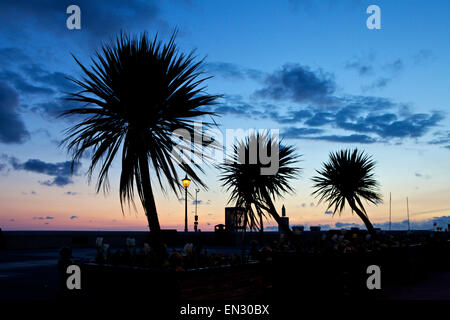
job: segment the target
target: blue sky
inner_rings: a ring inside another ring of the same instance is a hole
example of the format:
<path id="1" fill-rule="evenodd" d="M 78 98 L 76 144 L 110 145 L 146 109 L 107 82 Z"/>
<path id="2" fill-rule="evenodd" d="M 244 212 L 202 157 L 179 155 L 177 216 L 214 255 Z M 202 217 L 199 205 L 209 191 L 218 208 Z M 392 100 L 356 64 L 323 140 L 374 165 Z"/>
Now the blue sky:
<path id="1" fill-rule="evenodd" d="M 68 105 L 60 100 L 63 92 L 75 89 L 64 77 L 81 75 L 71 55 L 88 64 L 89 58 L 103 41 L 107 41 L 121 30 L 132 33 L 148 32 L 166 41 L 176 27 L 178 31 L 177 42 L 181 50 L 188 52 L 195 49 L 199 58 L 205 57 L 204 72 L 215 77 L 208 82 L 208 92 L 225 95 L 215 110 L 222 115 L 218 120 L 222 130 L 229 128 L 279 129 L 286 142 L 295 145 L 303 157 L 301 178 L 293 183 L 297 192 L 278 201 L 277 206 L 285 203 L 292 222 L 299 224 L 319 224 L 333 226 L 337 223 L 361 223 L 349 212 L 333 218 L 324 213 L 327 207 L 311 197 L 311 178 L 330 152 L 342 148 L 360 147 L 371 154 L 378 163 L 376 172 L 386 202 L 369 210 L 369 216 L 378 224 L 386 223 L 388 195 L 392 191 L 394 220 L 404 226 L 406 196 L 409 197 L 413 219 L 420 226 L 427 226 L 438 217 L 445 223 L 450 215 L 449 187 L 450 123 L 449 117 L 450 31 L 449 1 L 180 1 L 2 1 L 0 8 L 2 27 L 0 34 L 0 226 L 9 229 L 69 229 L 73 228 L 146 229 L 143 213 L 122 215 L 114 183 L 118 170 L 111 177 L 113 188 L 109 196 L 95 195 L 84 174 L 88 162 L 83 161 L 75 176 L 69 176 L 67 155 L 57 145 L 70 122 L 54 117 Z M 223 208 L 227 202 L 227 195 L 217 182 L 217 172 L 210 167 L 205 178 L 210 190 L 200 192 L 200 224 L 205 230 L 223 221 Z M 175 195 L 164 196 L 158 192 L 157 199 L 162 225 L 179 228 L 183 221 L 183 206 Z M 75 3 L 81 8 L 81 30 L 67 30 L 66 7 Z M 366 7 L 376 3 L 381 9 L 381 30 L 368 30 Z"/>

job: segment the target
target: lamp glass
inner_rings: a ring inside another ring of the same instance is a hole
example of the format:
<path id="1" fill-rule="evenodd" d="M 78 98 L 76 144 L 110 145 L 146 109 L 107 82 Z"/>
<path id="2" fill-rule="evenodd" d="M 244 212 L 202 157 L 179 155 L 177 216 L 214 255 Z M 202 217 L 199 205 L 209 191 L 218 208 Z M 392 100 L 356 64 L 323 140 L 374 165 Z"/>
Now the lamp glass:
<path id="1" fill-rule="evenodd" d="M 183 186 L 186 188 L 188 187 L 191 181 L 191 180 L 187 178 L 187 175 L 182 181 Z"/>

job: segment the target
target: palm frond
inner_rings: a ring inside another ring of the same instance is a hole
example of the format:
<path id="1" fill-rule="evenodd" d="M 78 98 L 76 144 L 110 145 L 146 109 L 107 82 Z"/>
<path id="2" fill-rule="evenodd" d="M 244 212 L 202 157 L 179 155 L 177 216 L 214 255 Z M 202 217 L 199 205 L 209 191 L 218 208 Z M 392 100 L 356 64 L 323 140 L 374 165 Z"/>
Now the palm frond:
<path id="1" fill-rule="evenodd" d="M 379 185 L 377 181 L 374 177 L 374 171 L 375 163 L 372 158 L 363 152 L 354 149 L 353 151 L 349 150 L 342 150 L 334 153 L 330 153 L 328 162 L 324 163 L 322 169 L 316 171 L 318 175 L 312 178 L 315 190 L 312 194 L 318 198 L 320 202 L 328 202 L 328 209 L 334 207 L 333 214 L 337 212 L 341 213 L 345 207 L 345 203 L 355 203 L 363 213 L 368 216 L 361 200 L 363 199 L 371 203 L 376 204 L 382 201 L 381 195 L 378 193 Z"/>
<path id="2" fill-rule="evenodd" d="M 220 96 L 205 94 L 203 84 L 208 78 L 202 76 L 200 69 L 203 60 L 195 63 L 196 57 L 193 52 L 187 55 L 179 52 L 175 42 L 175 32 L 165 45 L 156 38 L 150 39 L 146 33 L 136 37 L 131 37 L 122 33 L 112 42 L 104 45 L 91 61 L 91 67 L 87 67 L 74 57 L 84 75 L 78 79 L 72 78 L 72 82 L 79 87 L 79 91 L 69 95 L 68 100 L 80 103 L 81 107 L 71 109 L 63 113 L 63 117 L 83 116 L 83 120 L 68 129 L 63 143 L 71 155 L 74 163 L 78 161 L 89 151 L 91 155 L 91 163 L 88 170 L 89 182 L 95 169 L 99 168 L 96 190 L 108 192 L 109 186 L 108 174 L 118 153 L 121 153 L 120 198 L 122 206 L 125 201 L 133 201 L 134 186 L 141 190 L 141 170 L 145 170 L 139 166 L 139 156 L 145 155 L 161 188 L 165 191 L 165 184 L 176 193 L 181 190 L 180 179 L 186 172 L 193 182 L 207 188 L 196 172 L 203 172 L 199 164 L 187 162 L 174 156 L 174 150 L 179 144 L 172 134 L 175 129 L 187 130 L 191 135 L 203 133 L 193 125 L 196 118 L 206 116 L 214 117 L 215 113 L 208 111 L 201 107 L 213 105 Z M 192 147 L 199 152 L 204 145 L 193 140 Z M 213 123 L 205 122 L 202 127 L 208 128 Z"/>
<path id="3" fill-rule="evenodd" d="M 254 206 L 255 210 L 247 211 L 249 221 L 257 220 L 257 215 L 267 216 L 267 200 L 263 195 L 268 194 L 273 198 L 282 197 L 284 193 L 289 193 L 293 191 L 289 180 L 296 178 L 300 172 L 300 168 L 294 166 L 300 157 L 292 146 L 284 145 L 267 134 L 258 132 L 250 135 L 245 139 L 236 143 L 232 154 L 228 160 L 218 168 L 222 171 L 220 179 L 227 192 L 231 192 L 229 199 L 229 203 L 233 202 L 238 206 L 245 208 Z M 250 161 L 251 153 L 256 153 L 256 155 L 265 154 L 270 150 L 274 150 L 273 146 L 278 146 L 278 169 L 276 173 L 271 175 L 265 175 L 261 174 L 261 169 L 270 166 L 270 164 L 264 164 L 258 156 L 254 161 Z M 244 157 L 245 161 L 241 158 Z"/>

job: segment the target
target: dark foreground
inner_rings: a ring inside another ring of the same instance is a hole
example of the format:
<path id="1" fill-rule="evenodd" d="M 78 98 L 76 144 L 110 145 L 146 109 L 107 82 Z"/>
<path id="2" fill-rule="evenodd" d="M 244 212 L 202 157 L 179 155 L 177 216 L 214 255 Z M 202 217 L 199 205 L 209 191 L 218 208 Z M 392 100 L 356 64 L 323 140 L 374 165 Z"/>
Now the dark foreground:
<path id="1" fill-rule="evenodd" d="M 295 315 L 306 310 L 314 310 L 318 313 L 330 312 L 338 305 L 367 306 L 371 311 L 384 310 L 376 305 L 396 305 L 400 302 L 408 302 L 407 310 L 415 307 L 419 303 L 441 302 L 445 311 L 450 303 L 450 245 L 448 233 L 417 233 L 379 234 L 375 239 L 362 232 L 331 231 L 323 233 L 312 233 L 299 236 L 300 242 L 295 248 L 284 240 L 275 241 L 271 239 L 265 245 L 257 245 L 254 240 L 246 246 L 247 258 L 238 259 L 242 254 L 242 246 L 210 244 L 206 241 L 198 242 L 188 253 L 182 245 L 169 246 L 167 265 L 163 270 L 154 268 L 142 244 L 137 241 L 136 247 L 123 247 L 124 239 L 113 245 L 107 260 L 99 261 L 102 251 L 97 248 L 81 248 L 72 238 L 72 262 L 81 267 L 81 289 L 68 291 L 66 287 L 67 274 L 61 273 L 59 248 L 39 249 L 0 249 L 0 302 L 4 305 L 23 306 L 24 301 L 42 305 L 68 305 L 71 311 L 85 305 L 108 306 L 109 311 L 131 305 L 166 310 L 166 318 L 189 319 L 203 307 L 214 307 L 215 314 L 200 318 L 228 319 L 224 312 L 233 306 L 239 310 L 267 310 L 269 314 L 260 314 L 258 318 L 270 317 L 278 319 L 281 314 Z M 371 265 L 378 265 L 381 270 L 381 289 L 368 290 L 366 281 L 369 276 L 365 269 Z"/>
<path id="2" fill-rule="evenodd" d="M 58 299 L 59 280 L 57 269 L 57 265 L 59 257 L 59 250 L 55 249 L 48 250 L 22 250 L 0 251 L 0 300 L 18 301 L 25 300 L 34 300 L 41 301 Z M 450 300 L 450 271 L 434 271 L 428 273 L 416 281 L 407 284 L 401 283 L 384 283 L 377 298 L 388 300 Z M 96 249 L 73 249 L 73 255 L 76 259 L 88 256 L 95 257 Z M 288 295 L 294 295 L 297 290 L 300 294 L 301 288 L 295 288 Z M 244 298 L 237 293 L 236 299 Z"/>

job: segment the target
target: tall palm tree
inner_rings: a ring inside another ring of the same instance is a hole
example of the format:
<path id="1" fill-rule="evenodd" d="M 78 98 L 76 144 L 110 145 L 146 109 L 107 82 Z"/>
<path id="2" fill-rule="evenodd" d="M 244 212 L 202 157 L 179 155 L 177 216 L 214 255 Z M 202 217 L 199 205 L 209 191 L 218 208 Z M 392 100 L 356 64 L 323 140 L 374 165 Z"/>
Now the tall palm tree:
<path id="1" fill-rule="evenodd" d="M 271 137 L 266 133 L 253 133 L 250 136 L 234 145 L 233 155 L 227 162 L 220 167 L 222 171 L 220 180 L 227 191 L 231 191 L 230 202 L 234 201 L 237 206 L 242 206 L 245 210 L 247 216 L 247 221 L 260 228 L 262 227 L 262 217 L 266 214 L 272 216 L 279 226 L 287 235 L 292 240 L 294 240 L 294 235 L 287 225 L 284 224 L 274 205 L 274 198 L 281 197 L 284 193 L 293 191 L 289 181 L 297 176 L 300 172 L 300 168 L 293 166 L 298 160 L 299 156 L 295 154 L 295 149 L 291 146 L 283 145 L 277 140 Z M 278 145 L 278 169 L 276 173 L 268 175 L 261 174 L 261 169 L 269 167 L 271 165 L 262 163 L 259 156 L 255 162 L 249 161 L 251 152 L 257 155 L 266 154 L 268 150 L 275 150 Z M 245 157 L 245 162 L 242 161 L 244 155 Z M 258 217 L 261 219 L 258 224 Z M 252 209 L 252 204 L 255 210 Z"/>
<path id="2" fill-rule="evenodd" d="M 355 150 L 343 150 L 330 154 L 329 162 L 323 164 L 323 169 L 316 171 L 319 175 L 312 178 L 315 190 L 312 194 L 320 198 L 319 202 L 324 201 L 329 203 L 328 209 L 334 205 L 333 216 L 338 210 L 340 215 L 347 202 L 350 207 L 361 219 L 370 233 L 374 233 L 374 228 L 370 221 L 363 205 L 361 199 L 365 200 L 376 205 L 382 201 L 381 195 L 378 193 L 379 185 L 374 176 L 374 169 L 375 163 L 370 156 L 361 151 Z"/>
<path id="3" fill-rule="evenodd" d="M 95 168 L 100 167 L 95 191 L 109 191 L 108 173 L 117 154 L 121 154 L 121 171 L 119 189 L 122 212 L 124 203 L 133 204 L 134 193 L 136 188 L 147 218 L 152 241 L 156 246 L 161 244 L 160 226 L 155 202 L 150 172 L 165 192 L 163 180 L 176 193 L 181 190 L 180 177 L 186 173 L 197 184 L 206 187 L 194 170 L 201 169 L 197 162 L 193 164 L 178 156 L 173 151 L 180 148 L 179 140 L 172 135 L 174 130 L 181 129 L 193 134 L 203 134 L 193 122 L 196 117 L 215 114 L 199 108 L 213 104 L 219 96 L 206 94 L 201 86 L 207 78 L 201 76 L 200 68 L 203 61 L 196 62 L 192 51 L 188 56 L 179 52 L 175 42 L 175 32 L 165 45 L 156 37 L 150 40 L 146 33 L 136 37 L 130 37 L 122 33 L 113 42 L 103 45 L 101 51 L 92 58 L 92 65 L 89 69 L 74 58 L 83 71 L 83 76 L 79 79 L 71 79 L 81 90 L 69 95 L 68 99 L 84 105 L 64 112 L 61 116 L 81 116 L 82 120 L 66 131 L 66 136 L 63 143 L 72 155 L 73 163 L 79 161 L 88 150 L 91 155 L 91 163 L 87 173 L 90 181 Z M 190 147 L 184 147 L 190 153 L 192 147 L 197 150 L 203 146 L 194 139 Z M 203 124 L 209 127 L 210 123 Z"/>

